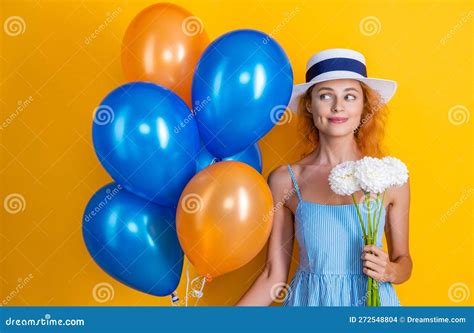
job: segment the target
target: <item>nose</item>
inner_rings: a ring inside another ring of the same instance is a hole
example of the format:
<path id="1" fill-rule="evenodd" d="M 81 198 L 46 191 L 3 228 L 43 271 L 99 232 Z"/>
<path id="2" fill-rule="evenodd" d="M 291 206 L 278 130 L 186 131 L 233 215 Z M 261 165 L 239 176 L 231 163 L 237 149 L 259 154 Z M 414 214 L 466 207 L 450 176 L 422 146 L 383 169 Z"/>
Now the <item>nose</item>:
<path id="1" fill-rule="evenodd" d="M 334 112 L 339 112 L 344 110 L 344 109 L 340 102 L 339 104 L 339 99 L 336 98 L 333 105 L 332 106 L 331 111 Z"/>

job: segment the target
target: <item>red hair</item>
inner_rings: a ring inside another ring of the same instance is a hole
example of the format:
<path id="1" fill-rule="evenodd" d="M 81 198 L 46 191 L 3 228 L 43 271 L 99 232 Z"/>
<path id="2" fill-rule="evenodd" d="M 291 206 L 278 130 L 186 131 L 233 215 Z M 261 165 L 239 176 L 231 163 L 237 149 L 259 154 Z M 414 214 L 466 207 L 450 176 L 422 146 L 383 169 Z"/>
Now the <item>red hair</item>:
<path id="1" fill-rule="evenodd" d="M 377 92 L 364 83 L 359 81 L 363 90 L 364 104 L 360 124 L 354 131 L 354 137 L 359 149 L 364 156 L 381 157 L 385 156 L 385 149 L 382 143 L 384 137 L 386 120 L 387 119 L 388 109 Z M 315 85 L 313 85 L 301 96 L 298 107 L 299 121 L 299 125 L 306 139 L 307 146 L 302 156 L 306 156 L 315 150 L 319 143 L 319 130 L 315 127 L 312 114 L 306 110 L 306 104 L 311 104 L 312 92 Z"/>

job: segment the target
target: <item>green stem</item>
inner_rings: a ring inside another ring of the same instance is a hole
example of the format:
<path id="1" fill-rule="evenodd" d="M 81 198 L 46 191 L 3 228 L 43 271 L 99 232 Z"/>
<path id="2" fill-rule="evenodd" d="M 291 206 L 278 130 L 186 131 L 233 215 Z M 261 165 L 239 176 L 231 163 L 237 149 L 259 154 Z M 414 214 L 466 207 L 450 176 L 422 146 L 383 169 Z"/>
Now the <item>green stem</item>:
<path id="1" fill-rule="evenodd" d="M 379 286 L 377 281 L 375 281 L 375 291 L 376 289 L 375 296 L 375 304 L 376 306 L 380 306 L 380 304 L 381 306 L 380 301 Z"/>
<path id="2" fill-rule="evenodd" d="M 370 212 L 370 193 L 366 194 L 365 193 L 366 199 L 367 213 L 368 219 L 367 224 L 368 222 L 368 236 L 371 237 L 372 237 L 371 217 Z"/>
<path id="3" fill-rule="evenodd" d="M 376 220 L 377 222 L 377 212 L 379 208 L 379 201 L 380 193 L 377 193 L 376 201 L 376 205 L 373 217 L 374 225 L 375 223 Z"/>
<path id="4" fill-rule="evenodd" d="M 377 306 L 377 290 L 376 283 L 378 283 L 374 280 L 372 285 L 373 291 L 373 303 L 372 301 L 373 305 L 373 306 Z"/>
<path id="5" fill-rule="evenodd" d="M 384 199 L 386 191 L 384 191 L 382 197 L 381 204 L 379 210 L 378 218 L 376 227 L 375 236 L 376 238 L 377 236 L 378 230 L 380 222 L 380 218 L 382 214 L 382 210 L 384 206 Z"/>
<path id="6" fill-rule="evenodd" d="M 357 212 L 359 219 L 359 221 L 361 225 L 364 237 L 364 241 L 366 239 L 367 235 L 365 227 L 363 222 L 363 218 L 361 214 L 359 206 L 356 199 L 355 194 L 352 194 L 352 198 L 354 203 L 356 207 Z"/>
<path id="7" fill-rule="evenodd" d="M 369 277 L 368 279 L 367 292 L 367 305 L 369 306 L 373 306 L 372 301 L 372 278 Z"/>

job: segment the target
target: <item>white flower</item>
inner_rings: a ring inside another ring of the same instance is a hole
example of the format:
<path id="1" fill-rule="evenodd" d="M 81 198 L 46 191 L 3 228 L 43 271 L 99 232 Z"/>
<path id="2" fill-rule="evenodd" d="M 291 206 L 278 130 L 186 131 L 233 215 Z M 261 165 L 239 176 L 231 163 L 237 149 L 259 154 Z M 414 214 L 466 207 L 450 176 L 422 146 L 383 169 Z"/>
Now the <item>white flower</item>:
<path id="1" fill-rule="evenodd" d="M 388 168 L 388 164 L 385 163 L 380 159 L 372 157 L 365 157 L 356 162 L 354 175 L 359 185 L 365 192 L 376 193 L 381 193 L 385 191 L 391 184 L 391 178 L 389 174 Z"/>
<path id="2" fill-rule="evenodd" d="M 352 161 L 346 161 L 335 166 L 331 171 L 328 179 L 332 191 L 339 195 L 350 195 L 355 192 L 360 191 L 360 187 L 354 175 L 354 169 L 356 162 Z"/>
<path id="3" fill-rule="evenodd" d="M 405 164 L 400 160 L 394 157 L 386 157 L 381 160 L 387 165 L 388 175 L 390 179 L 390 186 L 395 186 L 399 187 L 406 183 L 408 179 L 408 170 Z"/>

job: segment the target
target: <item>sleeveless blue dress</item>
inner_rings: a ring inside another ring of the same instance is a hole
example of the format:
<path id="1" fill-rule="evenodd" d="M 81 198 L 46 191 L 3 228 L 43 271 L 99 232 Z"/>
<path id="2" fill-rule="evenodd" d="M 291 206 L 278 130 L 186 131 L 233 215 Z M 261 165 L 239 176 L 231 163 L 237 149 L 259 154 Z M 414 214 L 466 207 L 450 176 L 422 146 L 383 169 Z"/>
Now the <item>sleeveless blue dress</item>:
<path id="1" fill-rule="evenodd" d="M 287 296 L 283 304 L 285 306 L 365 306 L 368 277 L 364 274 L 361 256 L 364 245 L 362 232 L 355 204 L 339 205 L 327 205 L 303 201 L 295 176 L 289 164 L 288 169 L 299 200 L 295 213 L 295 236 L 298 242 L 300 258 L 298 268 L 289 286 Z M 382 306 L 399 306 L 400 304 L 394 288 L 390 282 L 379 283 L 380 302 Z M 383 207 L 376 244 L 381 247 L 384 228 L 386 211 Z M 360 203 L 360 210 L 364 210 L 363 203 Z M 367 229 L 366 213 L 364 221 Z"/>

